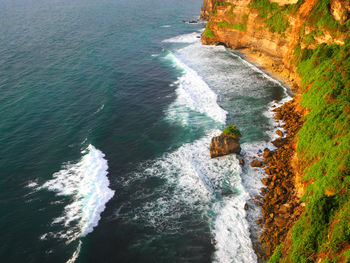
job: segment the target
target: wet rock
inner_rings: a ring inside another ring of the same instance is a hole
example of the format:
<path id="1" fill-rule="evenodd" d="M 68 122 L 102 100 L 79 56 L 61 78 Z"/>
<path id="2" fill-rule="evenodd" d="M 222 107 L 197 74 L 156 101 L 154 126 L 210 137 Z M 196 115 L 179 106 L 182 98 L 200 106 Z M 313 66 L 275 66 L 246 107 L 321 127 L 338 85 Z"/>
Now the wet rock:
<path id="1" fill-rule="evenodd" d="M 270 150 L 269 149 L 265 149 L 263 154 L 263 158 L 267 158 L 271 156 L 272 154 Z"/>
<path id="2" fill-rule="evenodd" d="M 213 158 L 230 154 L 234 153 L 239 154 L 241 151 L 239 140 L 230 136 L 226 136 L 220 135 L 222 136 L 213 137 L 211 141 L 210 148 L 210 152 L 211 158 Z"/>
<path id="3" fill-rule="evenodd" d="M 272 140 L 272 144 L 276 147 L 280 147 L 284 145 L 284 144 L 288 142 L 289 141 L 285 138 L 279 138 L 277 139 L 273 141 Z"/>
<path id="4" fill-rule="evenodd" d="M 244 206 L 244 209 L 247 210 L 249 209 L 247 202 Z"/>
<path id="5" fill-rule="evenodd" d="M 263 165 L 264 164 L 260 161 L 258 160 L 254 160 L 249 164 L 253 167 L 262 167 Z"/>
<path id="6" fill-rule="evenodd" d="M 240 159 L 239 162 L 240 165 L 244 166 L 245 162 L 243 159 Z"/>
<path id="7" fill-rule="evenodd" d="M 199 23 L 195 20 L 191 20 L 190 22 L 189 20 L 189 24 L 194 24 Z"/>
<path id="8" fill-rule="evenodd" d="M 280 136 L 281 137 L 283 137 L 283 132 L 282 131 L 278 129 L 277 131 L 276 129 L 276 134 Z"/>

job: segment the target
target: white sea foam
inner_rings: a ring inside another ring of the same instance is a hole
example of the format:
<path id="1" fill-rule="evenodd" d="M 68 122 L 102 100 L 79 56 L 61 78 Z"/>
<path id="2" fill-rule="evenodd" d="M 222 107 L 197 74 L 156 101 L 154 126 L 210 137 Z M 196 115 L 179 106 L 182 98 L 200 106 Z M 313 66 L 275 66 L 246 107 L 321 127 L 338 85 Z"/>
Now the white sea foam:
<path id="1" fill-rule="evenodd" d="M 163 28 L 168 28 L 172 26 L 170 25 L 163 25 L 159 27 Z"/>
<path id="2" fill-rule="evenodd" d="M 196 32 L 191 33 L 182 35 L 181 35 L 171 38 L 162 41 L 162 42 L 167 43 L 193 43 L 199 41 L 200 33 Z"/>
<path id="3" fill-rule="evenodd" d="M 26 186 L 28 188 L 36 188 L 38 185 L 37 181 L 34 181 L 32 180 L 28 182 Z"/>
<path id="4" fill-rule="evenodd" d="M 105 208 L 105 204 L 113 197 L 114 191 L 109 188 L 109 181 L 107 177 L 108 171 L 107 161 L 104 154 L 93 146 L 89 145 L 82 153 L 83 155 L 79 162 L 75 163 L 68 163 L 64 165 L 60 171 L 53 174 L 53 178 L 44 184 L 41 188 L 56 192 L 56 196 L 65 196 L 71 198 L 71 203 L 65 206 L 63 215 L 53 220 L 53 224 L 61 224 L 65 229 L 57 233 L 50 233 L 52 236 L 65 239 L 68 243 L 93 231 L 93 228 L 97 226 L 100 219 L 100 215 Z"/>
<path id="5" fill-rule="evenodd" d="M 77 247 L 72 256 L 66 263 L 74 263 L 78 257 L 81 249 L 82 242 L 80 239 Z"/>
<path id="6" fill-rule="evenodd" d="M 95 112 L 94 114 L 96 114 L 100 112 L 102 109 L 103 111 L 104 105 L 103 103 Z"/>
<path id="7" fill-rule="evenodd" d="M 261 73 L 265 78 L 274 83 L 275 83 L 283 88 L 286 94 L 287 94 L 287 88 L 283 83 L 278 80 L 271 77 L 267 74 L 252 63 L 233 53 L 231 53 L 231 55 L 239 59 L 242 63 L 246 65 L 255 71 Z"/>
<path id="8" fill-rule="evenodd" d="M 226 117 L 227 112 L 220 107 L 217 103 L 217 96 L 209 87 L 203 79 L 199 76 L 197 72 L 192 69 L 182 62 L 175 56 L 171 52 L 164 58 L 172 62 L 173 66 L 183 71 L 183 75 L 178 79 L 176 83 L 179 86 L 176 90 L 177 97 L 174 103 L 169 107 L 168 114 L 169 118 L 173 118 L 180 113 L 179 108 L 187 107 L 193 110 L 201 113 L 206 114 L 212 119 L 221 123 L 225 123 Z M 183 109 L 182 114 L 189 114 L 189 112 Z"/>
<path id="9" fill-rule="evenodd" d="M 212 159 L 208 150 L 211 138 L 219 134 L 220 130 L 213 130 L 204 137 L 192 143 L 185 144 L 174 152 L 165 154 L 141 173 L 132 176 L 130 180 L 137 180 L 149 177 L 158 177 L 166 180 L 165 189 L 157 190 L 162 193 L 157 200 L 147 201 L 140 207 L 132 211 L 133 220 L 142 220 L 159 231 L 169 230 L 169 223 L 173 231 L 182 231 L 181 220 L 183 215 L 190 212 L 185 207 L 189 207 L 191 212 L 196 211 L 209 218 L 216 251 L 214 256 L 215 262 L 245 262 L 249 263 L 257 261 L 253 250 L 244 206 L 246 201 L 251 196 L 243 189 L 240 175 L 242 171 L 235 155 L 230 155 Z M 147 196 L 141 197 L 139 192 L 138 197 L 148 199 Z"/>

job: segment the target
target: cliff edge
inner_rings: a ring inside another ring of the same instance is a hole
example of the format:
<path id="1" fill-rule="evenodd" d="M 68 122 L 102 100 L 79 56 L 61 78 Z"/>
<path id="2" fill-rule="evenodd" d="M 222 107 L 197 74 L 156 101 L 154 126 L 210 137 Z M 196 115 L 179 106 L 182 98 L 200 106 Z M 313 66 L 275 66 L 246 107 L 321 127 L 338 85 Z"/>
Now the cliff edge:
<path id="1" fill-rule="evenodd" d="M 350 0 L 204 0 L 200 16 L 208 21 L 206 28 L 202 35 L 202 43 L 207 44 L 222 44 L 228 47 L 244 51 L 248 56 L 292 85 L 296 94 L 293 100 L 276 110 L 276 118 L 284 121 L 288 139 L 275 153 L 266 151 L 265 170 L 268 176 L 263 183 L 267 186 L 261 191 L 263 219 L 259 223 L 263 225 L 263 231 L 257 251 L 263 261 L 267 259 L 271 262 L 350 262 L 350 106 Z"/>

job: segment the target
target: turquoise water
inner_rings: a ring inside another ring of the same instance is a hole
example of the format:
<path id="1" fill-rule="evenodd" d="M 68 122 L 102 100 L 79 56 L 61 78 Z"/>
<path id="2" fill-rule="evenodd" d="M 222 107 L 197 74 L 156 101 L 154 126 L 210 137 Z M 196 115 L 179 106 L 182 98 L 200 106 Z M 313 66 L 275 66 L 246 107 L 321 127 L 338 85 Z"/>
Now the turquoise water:
<path id="1" fill-rule="evenodd" d="M 45 0 L 0 0 L 0 149 L 0 262 L 255 262 L 256 258 L 251 242 L 257 230 L 253 223 L 259 214 L 257 208 L 247 213 L 243 207 L 258 192 L 261 175 L 258 171 L 240 167 L 235 155 L 211 160 L 208 149 L 211 137 L 219 133 L 226 124 L 234 123 L 243 131 L 243 157 L 248 161 L 261 145 L 268 145 L 274 127 L 267 109 L 272 101 L 287 98 L 284 89 L 266 75 L 242 60 L 238 54 L 221 47 L 202 46 L 198 40 L 204 23 L 191 25 L 180 21 L 197 19 L 202 0 L 185 1 L 165 0 L 125 1 L 117 0 L 87 1 Z"/>

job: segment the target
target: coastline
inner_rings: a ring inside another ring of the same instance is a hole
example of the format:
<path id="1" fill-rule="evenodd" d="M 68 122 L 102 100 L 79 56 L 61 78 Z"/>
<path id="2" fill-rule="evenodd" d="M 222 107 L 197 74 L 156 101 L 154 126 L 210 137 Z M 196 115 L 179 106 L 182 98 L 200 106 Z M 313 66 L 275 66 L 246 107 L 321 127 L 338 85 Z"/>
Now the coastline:
<path id="1" fill-rule="evenodd" d="M 261 208 L 262 216 L 256 223 L 261 226 L 262 231 L 259 236 L 259 242 L 254 244 L 254 248 L 259 259 L 265 261 L 272 255 L 276 247 L 284 241 L 291 242 L 291 233 L 289 233 L 294 223 L 304 211 L 305 204 L 299 202 L 301 194 L 298 191 L 296 183 L 296 176 L 299 172 L 296 166 L 297 158 L 296 148 L 298 141 L 296 134 L 303 124 L 302 118 L 305 113 L 299 104 L 301 96 L 298 92 L 300 84 L 299 79 L 289 79 L 290 74 L 287 70 L 283 70 L 283 65 L 279 65 L 273 58 L 261 52 L 254 51 L 248 48 L 236 50 L 242 53 L 247 61 L 254 64 L 261 70 L 265 71 L 273 78 L 281 82 L 288 87 L 293 94 L 291 100 L 278 105 L 276 103 L 271 107 L 274 114 L 273 118 L 278 126 L 277 129 L 278 138 L 271 142 L 278 148 L 274 150 L 266 149 L 259 149 L 255 159 L 258 163 L 259 169 L 263 169 L 266 176 L 261 180 L 265 187 L 261 189 L 260 196 L 257 196 Z"/>

